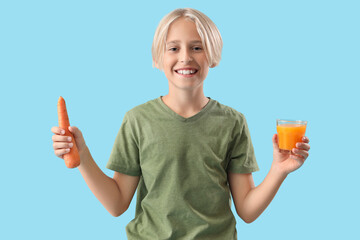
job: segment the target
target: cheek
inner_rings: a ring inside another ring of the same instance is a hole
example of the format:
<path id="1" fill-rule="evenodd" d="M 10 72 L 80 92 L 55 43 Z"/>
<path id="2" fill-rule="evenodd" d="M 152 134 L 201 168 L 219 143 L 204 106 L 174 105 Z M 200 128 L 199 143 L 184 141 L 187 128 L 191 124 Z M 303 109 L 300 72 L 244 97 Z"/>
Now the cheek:
<path id="1" fill-rule="evenodd" d="M 202 56 L 199 60 L 198 58 L 198 62 L 201 63 L 202 67 L 209 67 L 209 64 L 207 59 L 206 56 Z"/>
<path id="2" fill-rule="evenodd" d="M 164 69 L 165 67 L 167 71 L 171 71 L 173 67 L 174 63 L 175 62 L 170 59 L 167 59 L 163 61 L 163 63 Z"/>

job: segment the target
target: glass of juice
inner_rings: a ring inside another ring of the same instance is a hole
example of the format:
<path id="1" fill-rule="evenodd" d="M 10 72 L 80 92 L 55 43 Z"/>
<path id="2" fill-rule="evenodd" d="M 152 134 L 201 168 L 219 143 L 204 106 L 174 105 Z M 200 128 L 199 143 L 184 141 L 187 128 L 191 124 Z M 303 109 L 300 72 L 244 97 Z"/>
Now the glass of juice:
<path id="1" fill-rule="evenodd" d="M 306 127 L 307 125 L 307 121 L 297 120 L 289 120 L 277 119 L 276 122 L 277 126 L 278 140 L 279 147 L 281 152 L 286 152 L 290 153 L 292 149 L 296 147 L 296 143 L 298 142 L 302 142 L 302 137 L 305 136 Z"/>

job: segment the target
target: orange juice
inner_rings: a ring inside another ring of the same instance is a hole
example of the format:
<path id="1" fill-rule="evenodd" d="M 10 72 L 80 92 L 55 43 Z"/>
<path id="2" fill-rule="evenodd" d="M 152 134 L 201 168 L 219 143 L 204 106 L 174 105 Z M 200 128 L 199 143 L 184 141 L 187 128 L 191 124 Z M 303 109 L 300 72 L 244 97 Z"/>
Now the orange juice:
<path id="1" fill-rule="evenodd" d="M 279 124 L 281 125 L 277 125 L 277 129 L 278 137 L 279 148 L 283 150 L 287 150 L 291 151 L 292 149 L 296 147 L 296 143 L 298 142 L 302 142 L 302 138 L 305 134 L 306 129 L 306 125 L 302 124 Z"/>

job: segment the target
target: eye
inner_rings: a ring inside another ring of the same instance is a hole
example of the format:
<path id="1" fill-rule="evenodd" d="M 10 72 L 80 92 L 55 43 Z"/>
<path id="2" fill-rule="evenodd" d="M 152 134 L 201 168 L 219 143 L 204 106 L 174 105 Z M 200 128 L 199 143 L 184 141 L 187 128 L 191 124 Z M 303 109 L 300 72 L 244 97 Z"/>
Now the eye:
<path id="1" fill-rule="evenodd" d="M 201 51 L 203 49 L 200 47 L 193 47 L 193 50 L 197 51 Z"/>
<path id="2" fill-rule="evenodd" d="M 172 48 L 167 49 L 170 51 L 176 51 L 178 49 L 176 47 L 172 47 Z"/>

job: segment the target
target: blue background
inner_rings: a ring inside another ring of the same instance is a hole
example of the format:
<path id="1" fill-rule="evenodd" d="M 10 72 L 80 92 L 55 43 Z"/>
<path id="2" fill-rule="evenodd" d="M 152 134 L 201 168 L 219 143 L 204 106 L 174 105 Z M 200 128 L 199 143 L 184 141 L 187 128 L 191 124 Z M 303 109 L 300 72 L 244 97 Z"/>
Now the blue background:
<path id="1" fill-rule="evenodd" d="M 222 35 L 224 43 L 222 59 L 219 66 L 211 70 L 204 84 L 204 94 L 245 114 L 247 119 L 260 168 L 259 172 L 253 174 L 256 185 L 260 184 L 270 169 L 272 158 L 272 136 L 275 132 L 275 119 L 280 118 L 308 120 L 307 136 L 311 139 L 310 156 L 302 168 L 288 176 L 271 204 L 255 222 L 247 224 L 237 217 L 238 239 L 353 239 L 358 236 L 359 198 L 359 94 L 360 67 L 359 1 L 308 1 L 224 1 L 212 3 L 204 0 L 191 1 L 61 1 L 0 1 L 0 38 L 1 170 L 0 239 L 125 239 L 125 225 L 134 218 L 135 197 L 128 211 L 118 218 L 112 217 L 90 191 L 77 169 L 67 170 L 62 160 L 54 155 L 50 128 L 57 125 L 56 103 L 60 95 L 66 99 L 71 124 L 80 127 L 96 163 L 108 176 L 114 173 L 105 167 L 125 111 L 168 92 L 168 83 L 163 73 L 152 67 L 151 46 L 154 32 L 161 18 L 173 9 L 180 7 L 192 7 L 205 13 L 216 23 Z"/>

